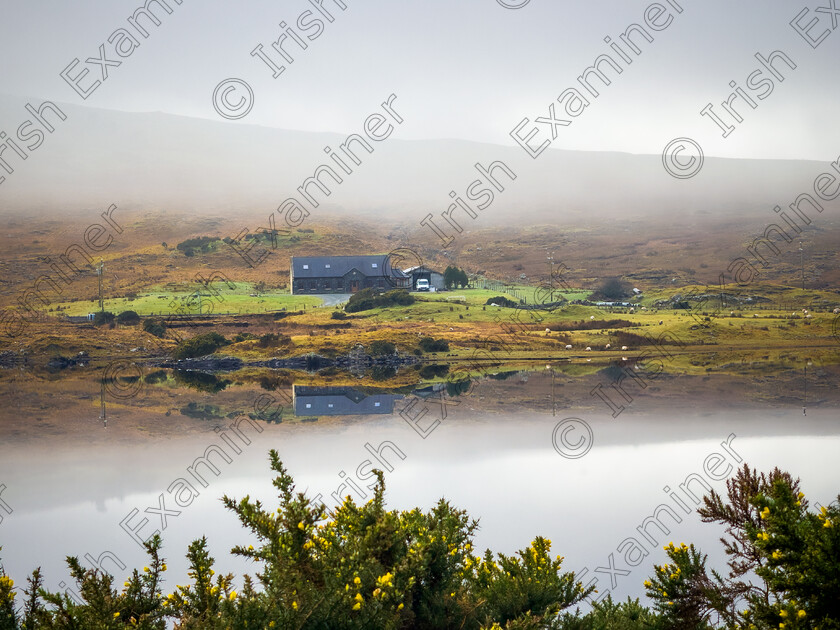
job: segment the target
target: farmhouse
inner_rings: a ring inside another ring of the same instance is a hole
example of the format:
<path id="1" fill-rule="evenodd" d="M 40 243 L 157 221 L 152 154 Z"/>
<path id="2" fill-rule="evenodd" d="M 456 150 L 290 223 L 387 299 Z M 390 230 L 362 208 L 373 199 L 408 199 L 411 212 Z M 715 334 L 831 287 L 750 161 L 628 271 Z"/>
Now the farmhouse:
<path id="1" fill-rule="evenodd" d="M 400 270 L 392 267 L 387 254 L 362 256 L 335 256 L 291 257 L 290 280 L 291 293 L 296 295 L 309 294 L 353 293 L 366 288 L 386 289 L 410 289 L 410 277 Z"/>

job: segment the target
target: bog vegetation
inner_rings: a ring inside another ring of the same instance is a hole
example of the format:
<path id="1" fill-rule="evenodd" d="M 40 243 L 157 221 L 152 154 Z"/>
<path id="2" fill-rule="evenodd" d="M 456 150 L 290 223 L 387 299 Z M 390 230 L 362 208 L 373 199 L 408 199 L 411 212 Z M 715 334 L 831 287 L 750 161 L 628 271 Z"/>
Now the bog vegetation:
<path id="1" fill-rule="evenodd" d="M 724 544 L 729 570 L 725 575 L 706 568 L 706 556 L 692 545 L 666 545 L 668 563 L 654 567 L 645 585 L 650 607 L 633 600 L 617 603 L 608 597 L 581 612 L 585 599 L 600 597 L 562 567 L 563 558 L 551 555 L 552 542 L 539 536 L 516 555 L 477 553 L 472 544 L 478 523 L 443 499 L 431 510 L 388 511 L 385 506 L 383 476 L 378 470 L 373 499 L 359 506 L 349 498 L 331 513 L 295 489 L 293 480 L 273 450 L 269 457 L 279 495 L 279 509 L 265 509 L 258 500 L 222 498 L 249 532 L 254 543 L 236 546 L 231 553 L 252 560 L 258 568 L 255 577 L 245 576 L 238 590 L 231 574 L 217 573 L 205 538 L 194 541 L 187 550 L 190 583 L 163 590 L 166 567 L 159 536 L 147 542 L 148 565 L 134 572 L 119 586 L 111 575 L 83 567 L 76 557 L 67 560 L 83 603 L 45 589 L 40 569 L 33 572 L 21 596 L 13 590 L 14 582 L 0 570 L 0 630 L 165 628 L 169 623 L 182 630 L 331 629 L 595 630 L 840 629 L 840 507 L 811 509 L 798 480 L 777 469 L 760 475 L 745 465 L 727 484 L 726 497 L 712 492 L 699 512 L 703 520 L 725 526 Z"/>

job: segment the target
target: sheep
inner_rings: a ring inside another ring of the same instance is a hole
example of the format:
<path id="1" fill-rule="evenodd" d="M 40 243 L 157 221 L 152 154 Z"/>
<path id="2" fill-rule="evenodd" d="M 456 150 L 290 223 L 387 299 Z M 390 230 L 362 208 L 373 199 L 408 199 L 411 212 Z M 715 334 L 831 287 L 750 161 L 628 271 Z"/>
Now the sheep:
<path id="1" fill-rule="evenodd" d="M 587 346 L 585 349 L 586 351 L 590 351 L 592 350 L 591 347 Z"/>
<path id="2" fill-rule="evenodd" d="M 836 314 L 840 313 L 840 308 L 835 308 L 834 310 L 833 308 L 833 313 Z"/>
<path id="3" fill-rule="evenodd" d="M 758 316 L 758 315 L 754 313 L 753 316 L 753 318 L 757 318 Z"/>
<path id="4" fill-rule="evenodd" d="M 605 349 L 608 350 L 611 348 L 611 344 L 609 343 L 608 343 L 605 345 Z"/>
<path id="5" fill-rule="evenodd" d="M 735 312 L 734 311 L 730 311 L 730 316 L 734 316 L 735 314 Z"/>
<path id="6" fill-rule="evenodd" d="M 634 308 L 630 308 L 629 311 L 630 314 L 633 314 L 635 312 Z"/>
<path id="7" fill-rule="evenodd" d="M 621 347 L 622 352 L 623 351 L 625 351 L 629 350 L 628 346 L 625 345 Z"/>
<path id="8" fill-rule="evenodd" d="M 623 362 L 624 361 L 626 361 L 629 359 L 626 357 L 622 357 Z"/>
<path id="9" fill-rule="evenodd" d="M 590 316 L 590 320 L 594 320 L 595 318 L 594 314 L 593 316 Z"/>
<path id="10" fill-rule="evenodd" d="M 568 343 L 565 347 L 566 350 L 571 350 L 573 346 L 569 344 Z"/>
<path id="11" fill-rule="evenodd" d="M 551 332 L 551 329 L 550 328 L 546 328 L 545 331 L 546 335 L 547 334 Z"/>

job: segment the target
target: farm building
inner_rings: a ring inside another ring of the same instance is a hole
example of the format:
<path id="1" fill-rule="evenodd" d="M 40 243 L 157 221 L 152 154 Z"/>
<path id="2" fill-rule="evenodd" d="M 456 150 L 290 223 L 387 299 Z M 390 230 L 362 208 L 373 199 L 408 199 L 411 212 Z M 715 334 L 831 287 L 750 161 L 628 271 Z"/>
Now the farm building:
<path id="1" fill-rule="evenodd" d="M 416 290 L 418 280 L 423 279 L 428 280 L 430 286 L 436 291 L 443 291 L 445 288 L 444 277 L 442 273 L 432 270 L 425 266 L 416 266 L 404 270 L 405 274 L 410 277 L 410 286 L 412 290 Z"/>
<path id="2" fill-rule="evenodd" d="M 297 295 L 310 294 L 353 293 L 368 288 L 374 288 L 386 290 L 402 288 L 409 289 L 409 277 L 401 270 L 392 268 L 388 256 L 383 254 L 363 256 L 336 256 L 292 257 L 290 267 L 291 293 Z"/>

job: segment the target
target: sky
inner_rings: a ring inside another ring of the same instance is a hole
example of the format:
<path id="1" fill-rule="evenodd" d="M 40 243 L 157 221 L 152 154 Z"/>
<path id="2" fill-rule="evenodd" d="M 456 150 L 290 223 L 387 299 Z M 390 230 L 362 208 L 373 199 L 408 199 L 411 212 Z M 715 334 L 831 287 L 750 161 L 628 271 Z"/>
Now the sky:
<path id="1" fill-rule="evenodd" d="M 658 3 L 630 0 L 569 1 L 565 0 L 347 0 L 344 11 L 332 0 L 321 0 L 333 19 L 304 51 L 288 39 L 284 47 L 295 61 L 285 63 L 270 46 L 282 33 L 281 21 L 293 26 L 307 9 L 320 16 L 312 0 L 226 2 L 222 0 L 169 0 L 171 16 L 157 9 L 161 26 L 147 25 L 148 37 L 118 66 L 107 66 L 108 78 L 84 100 L 59 75 L 77 57 L 90 72 L 87 78 L 100 77 L 99 65 L 83 63 L 104 45 L 107 57 L 119 60 L 107 38 L 120 27 L 138 35 L 126 20 L 144 3 L 139 0 L 34 0 L 2 1 L 4 30 L 0 48 L 4 64 L 1 94 L 124 111 L 157 111 L 236 124 L 254 124 L 293 130 L 351 133 L 389 94 L 395 94 L 407 123 L 400 128 L 401 139 L 460 139 L 514 146 L 510 132 L 521 120 L 548 116 L 549 106 L 567 88 L 578 85 L 577 78 L 600 54 L 611 53 L 606 36 L 616 42 L 629 25 L 640 22 Z M 558 129 L 553 148 L 659 154 L 672 138 L 693 137 L 708 156 L 834 160 L 840 153 L 840 128 L 832 107 L 840 100 L 840 84 L 835 79 L 840 35 L 832 30 L 831 14 L 817 12 L 821 1 L 745 0 L 734 4 L 725 0 L 662 0 L 673 20 L 641 49 L 573 124 Z M 761 66 L 754 55 L 783 51 L 797 66 L 794 71 L 777 62 L 785 78 L 753 109 L 739 101 L 743 119 L 728 136 L 699 111 L 711 102 L 717 111 L 732 92 L 731 80 L 744 87 L 748 76 Z M 223 119 L 213 107 L 213 89 L 228 77 L 244 80 L 254 93 L 252 111 L 236 121 Z M 800 26 L 818 19 L 809 36 L 827 35 L 815 49 L 789 24 L 803 10 Z M 259 43 L 285 70 L 276 79 L 267 65 L 250 54 Z M 14 129 L 20 120 L 0 120 L 0 129 Z"/>

